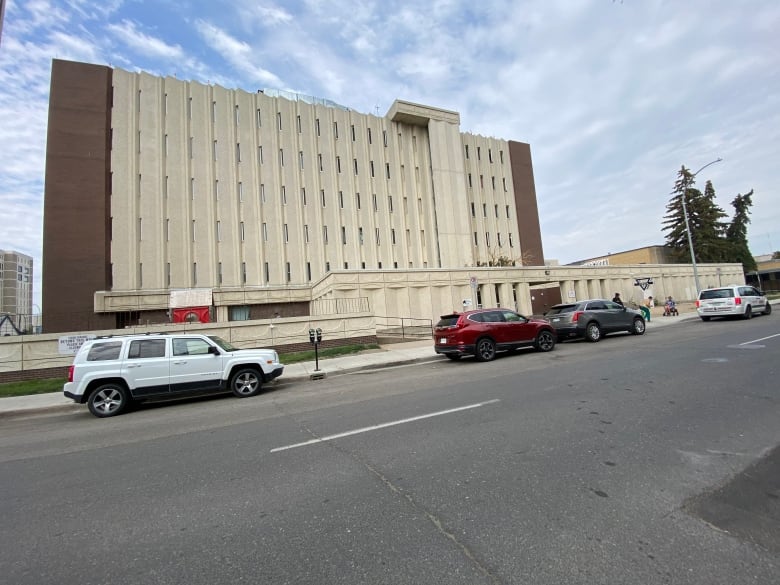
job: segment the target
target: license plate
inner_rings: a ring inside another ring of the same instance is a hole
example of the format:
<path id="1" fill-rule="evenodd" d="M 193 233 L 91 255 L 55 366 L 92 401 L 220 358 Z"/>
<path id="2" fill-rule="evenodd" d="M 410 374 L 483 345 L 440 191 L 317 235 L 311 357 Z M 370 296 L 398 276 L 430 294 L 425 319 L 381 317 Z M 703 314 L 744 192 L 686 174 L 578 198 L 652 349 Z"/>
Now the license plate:
<path id="1" fill-rule="evenodd" d="M 445 337 L 441 338 L 439 340 L 440 345 L 441 344 L 446 344 L 447 342 L 447 338 Z"/>
<path id="2" fill-rule="evenodd" d="M 559 322 L 560 320 L 560 318 L 554 318 L 553 317 L 552 322 Z"/>

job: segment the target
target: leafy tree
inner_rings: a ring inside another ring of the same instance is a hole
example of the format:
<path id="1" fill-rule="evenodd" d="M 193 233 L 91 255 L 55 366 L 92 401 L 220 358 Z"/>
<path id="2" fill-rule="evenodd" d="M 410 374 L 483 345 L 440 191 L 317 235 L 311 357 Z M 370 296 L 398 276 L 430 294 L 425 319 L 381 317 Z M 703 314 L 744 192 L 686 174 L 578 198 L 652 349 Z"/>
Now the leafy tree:
<path id="1" fill-rule="evenodd" d="M 744 272 L 749 272 L 757 270 L 756 262 L 749 249 L 747 238 L 747 226 L 750 222 L 749 214 L 752 203 L 753 189 L 745 195 L 738 194 L 731 203 L 735 211 L 733 218 L 727 229 L 726 234 L 730 248 L 729 261 L 742 262 Z"/>

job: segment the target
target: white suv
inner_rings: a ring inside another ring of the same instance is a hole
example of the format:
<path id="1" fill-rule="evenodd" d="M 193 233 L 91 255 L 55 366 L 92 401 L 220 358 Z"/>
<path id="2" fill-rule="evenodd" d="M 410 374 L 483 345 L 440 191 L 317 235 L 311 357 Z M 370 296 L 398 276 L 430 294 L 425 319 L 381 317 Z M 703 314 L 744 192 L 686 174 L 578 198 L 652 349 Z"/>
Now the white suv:
<path id="1" fill-rule="evenodd" d="M 99 337 L 85 342 L 78 351 L 69 369 L 68 380 L 63 389 L 65 396 L 81 404 L 86 402 L 91 413 L 98 417 L 109 417 L 122 413 L 132 401 L 149 399 L 172 398 L 195 394 L 231 391 L 238 397 L 249 397 L 260 393 L 263 382 L 270 382 L 282 374 L 284 366 L 280 362 L 276 351 L 268 349 L 238 349 L 218 337 L 195 334 L 145 334 L 139 335 Z"/>
<path id="2" fill-rule="evenodd" d="M 765 295 L 754 287 L 746 285 L 730 285 L 723 287 L 705 289 L 700 292 L 696 303 L 697 313 L 703 321 L 709 321 L 711 317 L 722 316 L 739 316 L 749 320 L 757 311 L 767 315 L 771 313 L 772 308 Z"/>

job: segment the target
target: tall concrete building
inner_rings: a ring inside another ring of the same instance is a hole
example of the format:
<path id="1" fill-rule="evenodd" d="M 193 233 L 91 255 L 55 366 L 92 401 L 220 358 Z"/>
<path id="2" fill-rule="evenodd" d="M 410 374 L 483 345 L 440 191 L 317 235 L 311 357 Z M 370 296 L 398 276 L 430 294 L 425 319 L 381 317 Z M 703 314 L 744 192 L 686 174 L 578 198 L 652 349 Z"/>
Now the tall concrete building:
<path id="1" fill-rule="evenodd" d="M 249 92 L 95 65 L 55 60 L 52 66 L 44 207 L 43 276 L 44 332 L 106 328 L 171 319 L 175 309 L 208 306 L 211 320 L 221 321 L 307 313 L 318 282 L 335 272 L 452 270 L 483 265 L 540 265 L 544 263 L 529 144 L 461 132 L 458 112 L 396 100 L 384 117 L 364 114 L 324 100 L 272 91 Z"/>
<path id="2" fill-rule="evenodd" d="M 0 315 L 9 315 L 18 323 L 17 317 L 22 316 L 27 319 L 32 314 L 33 278 L 33 258 L 15 251 L 0 250 Z"/>

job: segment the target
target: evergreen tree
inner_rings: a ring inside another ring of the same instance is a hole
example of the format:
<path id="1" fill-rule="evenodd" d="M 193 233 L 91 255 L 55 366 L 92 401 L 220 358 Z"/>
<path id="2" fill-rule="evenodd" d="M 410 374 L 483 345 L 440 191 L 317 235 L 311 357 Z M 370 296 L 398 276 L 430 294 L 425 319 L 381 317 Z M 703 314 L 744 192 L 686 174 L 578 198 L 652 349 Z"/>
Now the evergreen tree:
<path id="1" fill-rule="evenodd" d="M 707 182 L 704 193 L 692 187 L 695 177 L 683 165 L 680 170 L 672 193 L 672 197 L 666 208 L 667 212 L 662 224 L 662 231 L 668 232 L 666 236 L 666 244 L 673 260 L 680 263 L 690 263 L 691 256 L 682 201 L 684 197 L 688 215 L 690 234 L 697 262 L 723 262 L 727 255 L 727 247 L 725 239 L 726 225 L 722 220 L 727 215 L 715 202 L 715 191 L 710 180 Z"/>
<path id="2" fill-rule="evenodd" d="M 672 192 L 672 197 L 666 207 L 666 214 L 662 223 L 662 231 L 668 232 L 666 236 L 666 245 L 669 250 L 669 254 L 673 261 L 680 263 L 690 262 L 690 252 L 688 244 L 683 205 L 683 192 L 685 192 L 685 206 L 690 206 L 690 186 L 693 182 L 693 178 L 689 170 L 682 166 Z"/>
<path id="3" fill-rule="evenodd" d="M 703 196 L 693 199 L 693 212 L 689 209 L 689 216 L 692 220 L 691 227 L 697 261 L 705 263 L 729 262 L 729 245 L 726 237 L 727 223 L 723 221 L 727 216 L 724 210 L 715 203 L 715 191 L 711 181 L 707 181 Z"/>
<path id="4" fill-rule="evenodd" d="M 757 266 L 754 258 L 749 249 L 747 238 L 747 226 L 750 222 L 749 216 L 752 205 L 752 201 L 753 189 L 745 195 L 738 194 L 731 203 L 735 211 L 733 218 L 726 231 L 726 235 L 729 245 L 729 256 L 728 261 L 735 262 L 742 262 L 744 272 L 749 272 L 757 270 Z"/>

